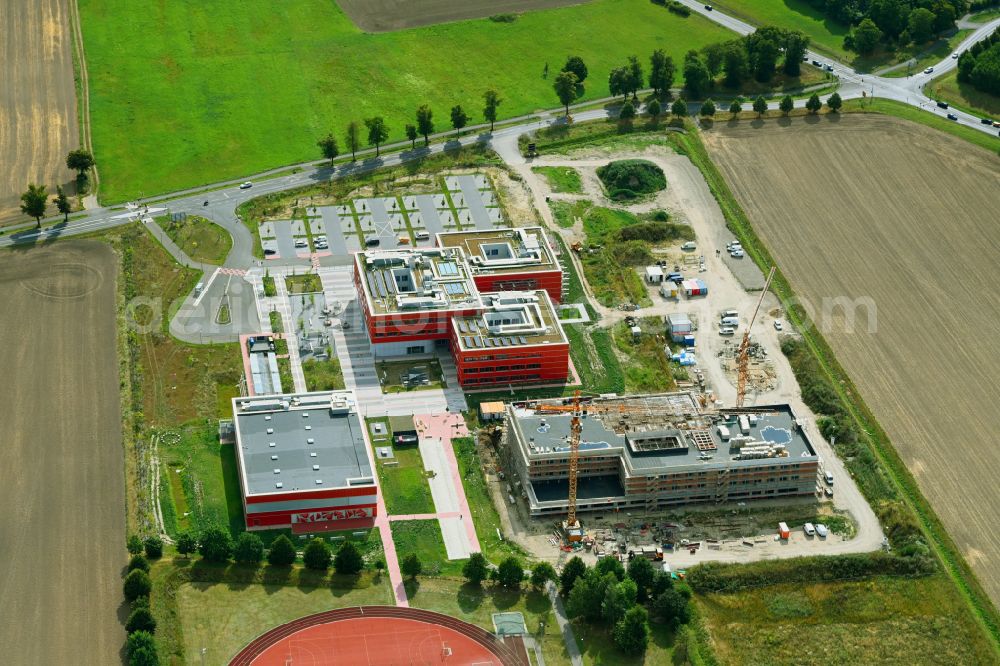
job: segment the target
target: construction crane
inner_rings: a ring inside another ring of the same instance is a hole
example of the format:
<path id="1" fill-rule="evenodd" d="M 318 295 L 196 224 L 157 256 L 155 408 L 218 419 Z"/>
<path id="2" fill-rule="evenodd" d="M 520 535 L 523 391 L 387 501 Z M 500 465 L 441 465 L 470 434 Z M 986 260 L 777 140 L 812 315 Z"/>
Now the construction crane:
<path id="1" fill-rule="evenodd" d="M 737 387 L 736 408 L 742 408 L 745 400 L 747 383 L 749 372 L 749 358 L 750 336 L 752 328 L 775 272 L 776 268 L 772 265 L 755 309 L 743 337 L 737 352 Z"/>
<path id="2" fill-rule="evenodd" d="M 581 393 L 578 389 L 574 395 L 570 428 L 570 452 L 568 482 L 568 508 L 567 519 L 564 525 L 564 530 L 569 541 L 579 541 L 582 537 L 582 531 L 576 517 L 579 453 L 580 438 L 582 430 L 580 400 Z"/>

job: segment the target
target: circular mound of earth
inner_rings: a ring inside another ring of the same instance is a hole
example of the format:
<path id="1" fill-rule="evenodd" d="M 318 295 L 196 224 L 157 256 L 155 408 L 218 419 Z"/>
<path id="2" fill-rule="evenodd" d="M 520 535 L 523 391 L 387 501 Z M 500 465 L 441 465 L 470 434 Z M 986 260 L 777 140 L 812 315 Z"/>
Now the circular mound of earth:
<path id="1" fill-rule="evenodd" d="M 602 167 L 598 168 L 596 173 L 604 186 L 609 198 L 618 201 L 629 201 L 665 189 L 666 185 L 666 179 L 662 169 L 653 163 L 646 160 L 635 159 L 614 161 Z"/>

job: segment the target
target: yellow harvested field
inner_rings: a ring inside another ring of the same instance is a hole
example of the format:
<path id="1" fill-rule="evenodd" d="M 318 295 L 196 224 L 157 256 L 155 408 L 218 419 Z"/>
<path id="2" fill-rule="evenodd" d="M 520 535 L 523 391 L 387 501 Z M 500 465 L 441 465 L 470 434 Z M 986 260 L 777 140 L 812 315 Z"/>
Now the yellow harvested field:
<path id="1" fill-rule="evenodd" d="M 1000 604 L 1000 444 L 997 421 L 1000 350 L 996 343 L 1000 304 L 1000 157 L 959 139 L 910 122 L 884 116 L 855 114 L 718 125 L 703 135 L 707 148 L 758 232 L 802 300 L 814 310 L 816 322 L 994 602 Z M 855 322 L 832 300 L 846 298 Z"/>

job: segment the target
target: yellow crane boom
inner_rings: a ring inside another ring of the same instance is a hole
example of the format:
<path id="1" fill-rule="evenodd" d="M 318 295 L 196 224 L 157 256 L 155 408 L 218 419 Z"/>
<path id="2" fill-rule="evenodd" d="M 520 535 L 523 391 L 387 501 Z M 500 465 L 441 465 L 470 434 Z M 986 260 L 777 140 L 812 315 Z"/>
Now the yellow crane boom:
<path id="1" fill-rule="evenodd" d="M 576 513 L 578 477 L 579 447 L 582 428 L 580 420 L 580 391 L 576 390 L 574 397 L 573 408 L 570 431 L 570 453 L 568 483 L 569 490 L 568 497 L 568 504 L 567 525 L 571 527 L 576 526 Z"/>
<path id="2" fill-rule="evenodd" d="M 746 388 L 749 372 L 749 358 L 750 334 L 764 298 L 777 268 L 772 265 L 757 304 L 743 337 L 737 353 L 737 389 L 736 408 L 743 407 L 746 394 Z"/>

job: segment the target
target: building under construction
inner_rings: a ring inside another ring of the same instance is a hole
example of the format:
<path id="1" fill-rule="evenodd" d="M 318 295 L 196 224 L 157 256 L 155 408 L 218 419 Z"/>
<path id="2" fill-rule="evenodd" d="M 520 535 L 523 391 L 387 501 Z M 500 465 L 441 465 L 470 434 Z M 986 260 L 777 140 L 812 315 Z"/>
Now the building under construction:
<path id="1" fill-rule="evenodd" d="M 577 411 L 570 400 L 560 399 L 507 404 L 502 452 L 508 469 L 515 470 L 532 516 L 561 515 L 568 511 L 571 428 L 575 412 L 580 426 L 576 511 L 649 510 L 692 503 L 720 503 L 780 497 L 809 496 L 816 492 L 819 459 L 801 424 L 787 404 L 731 410 L 702 410 L 690 392 L 655 395 L 599 398 L 582 401 Z"/>

